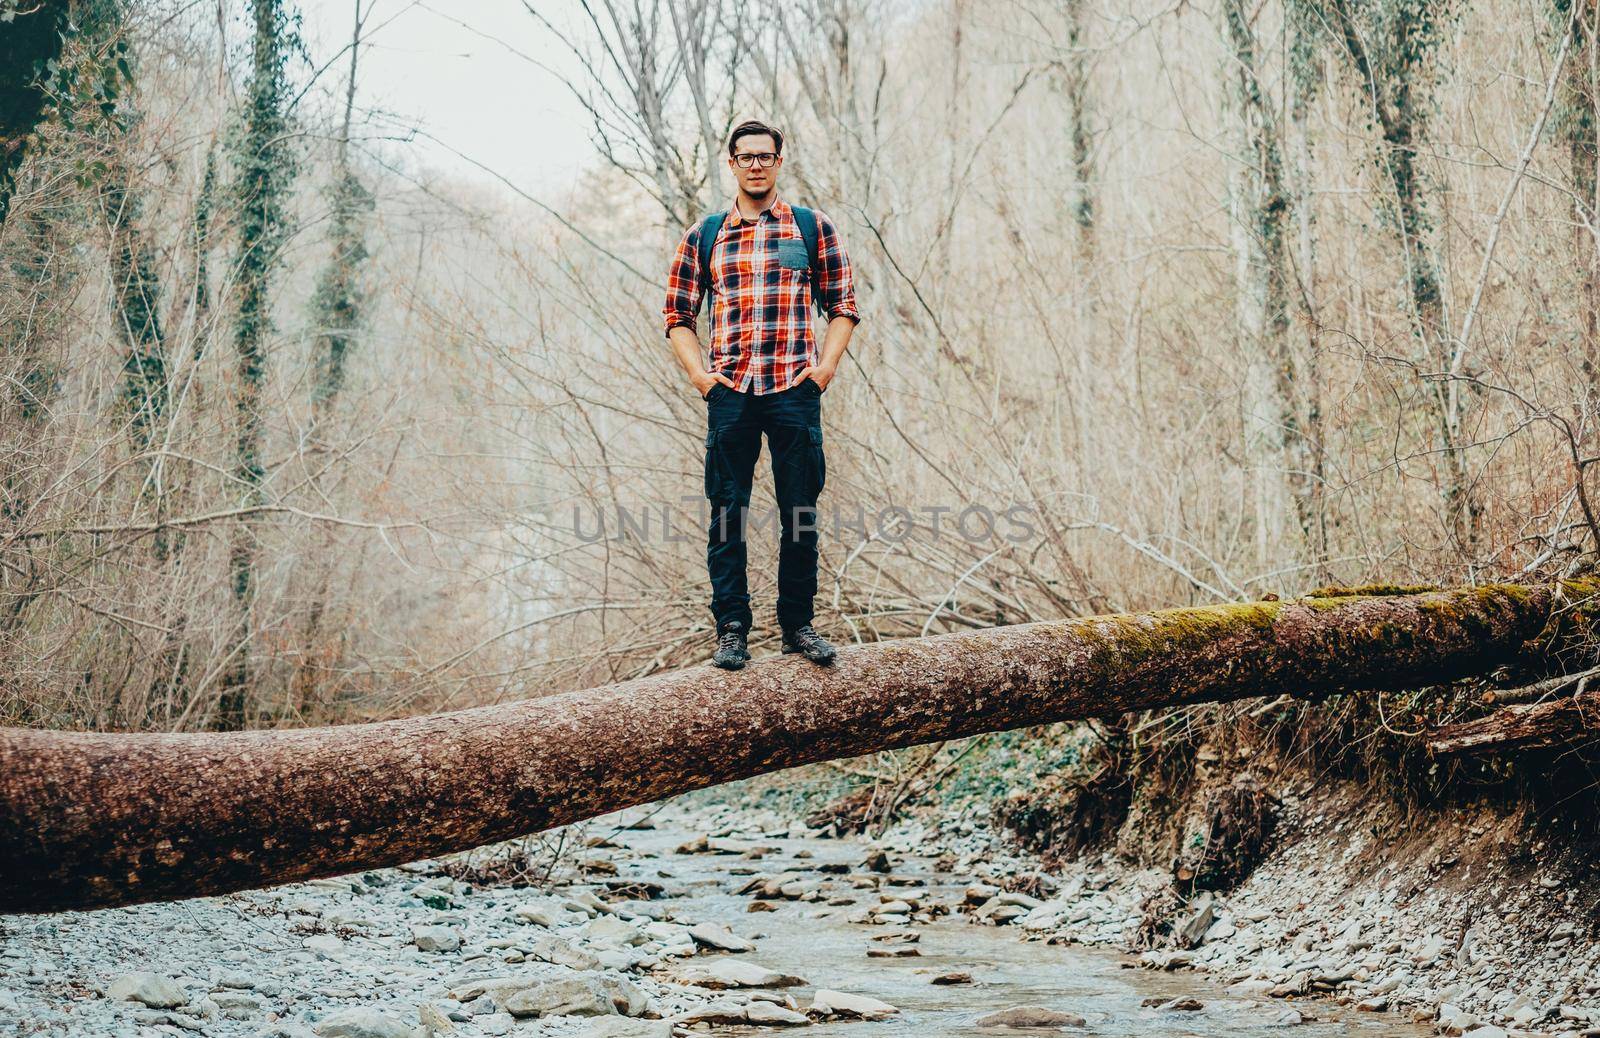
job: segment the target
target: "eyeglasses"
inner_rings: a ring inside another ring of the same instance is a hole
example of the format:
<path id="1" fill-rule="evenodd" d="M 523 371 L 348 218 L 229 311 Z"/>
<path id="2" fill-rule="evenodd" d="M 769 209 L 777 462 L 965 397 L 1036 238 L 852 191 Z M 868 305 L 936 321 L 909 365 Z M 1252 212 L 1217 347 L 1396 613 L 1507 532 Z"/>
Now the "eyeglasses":
<path id="1" fill-rule="evenodd" d="M 733 156 L 735 162 L 740 168 L 749 169 L 757 162 L 763 168 L 770 168 L 775 165 L 779 157 L 776 153 L 769 152 L 761 153 L 741 153 Z"/>

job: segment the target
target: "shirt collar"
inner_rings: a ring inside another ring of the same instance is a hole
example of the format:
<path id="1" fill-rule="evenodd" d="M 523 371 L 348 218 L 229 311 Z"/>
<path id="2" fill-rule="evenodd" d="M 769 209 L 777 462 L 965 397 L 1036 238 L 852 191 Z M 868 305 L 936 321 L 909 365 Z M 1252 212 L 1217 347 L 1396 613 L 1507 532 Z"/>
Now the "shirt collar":
<path id="1" fill-rule="evenodd" d="M 790 206 L 780 198 L 775 199 L 768 208 L 774 219 L 781 221 L 790 213 Z M 735 200 L 730 206 L 728 222 L 729 226 L 738 226 L 743 223 L 750 222 L 743 217 Z"/>

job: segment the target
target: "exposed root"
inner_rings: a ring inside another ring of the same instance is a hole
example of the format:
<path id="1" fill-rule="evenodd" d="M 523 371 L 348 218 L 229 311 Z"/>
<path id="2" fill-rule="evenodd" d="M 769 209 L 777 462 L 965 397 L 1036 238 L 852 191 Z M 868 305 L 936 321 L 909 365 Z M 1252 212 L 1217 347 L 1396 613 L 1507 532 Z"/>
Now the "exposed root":
<path id="1" fill-rule="evenodd" d="M 1197 814 L 1197 822 L 1186 834 L 1173 869 L 1175 878 L 1186 893 L 1203 890 L 1228 891 L 1239 885 L 1270 852 L 1277 819 L 1277 801 L 1250 773 L 1242 773 L 1229 784 L 1213 789 L 1205 798 Z"/>

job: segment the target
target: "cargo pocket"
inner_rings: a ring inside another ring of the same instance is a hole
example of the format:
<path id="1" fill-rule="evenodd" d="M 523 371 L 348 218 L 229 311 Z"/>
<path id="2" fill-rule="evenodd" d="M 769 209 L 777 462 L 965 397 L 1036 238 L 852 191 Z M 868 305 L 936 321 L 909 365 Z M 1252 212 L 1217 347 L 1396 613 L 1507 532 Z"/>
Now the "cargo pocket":
<path id="1" fill-rule="evenodd" d="M 809 446 L 812 474 L 812 489 L 811 496 L 814 501 L 820 494 L 824 486 L 826 473 L 823 443 L 823 430 L 819 427 L 808 427 Z"/>
<path id="2" fill-rule="evenodd" d="M 704 476 L 706 497 L 712 501 L 718 501 L 724 484 L 722 479 L 723 465 L 720 457 L 717 429 L 707 431 L 705 443 L 705 463 Z"/>

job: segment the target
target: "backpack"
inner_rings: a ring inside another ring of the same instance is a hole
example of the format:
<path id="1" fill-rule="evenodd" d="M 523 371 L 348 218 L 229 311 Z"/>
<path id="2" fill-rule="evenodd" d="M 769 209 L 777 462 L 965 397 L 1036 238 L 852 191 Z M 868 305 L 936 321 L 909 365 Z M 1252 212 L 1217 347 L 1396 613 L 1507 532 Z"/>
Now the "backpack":
<path id="1" fill-rule="evenodd" d="M 701 222 L 698 246 L 699 269 L 702 308 L 712 293 L 712 281 L 710 273 L 711 255 L 717 238 L 729 212 L 724 210 L 705 216 Z M 791 206 L 791 210 L 805 245 L 810 266 L 813 307 L 820 313 L 826 312 L 816 292 L 819 266 L 818 255 L 818 228 L 815 214 L 812 209 L 800 206 Z"/>

